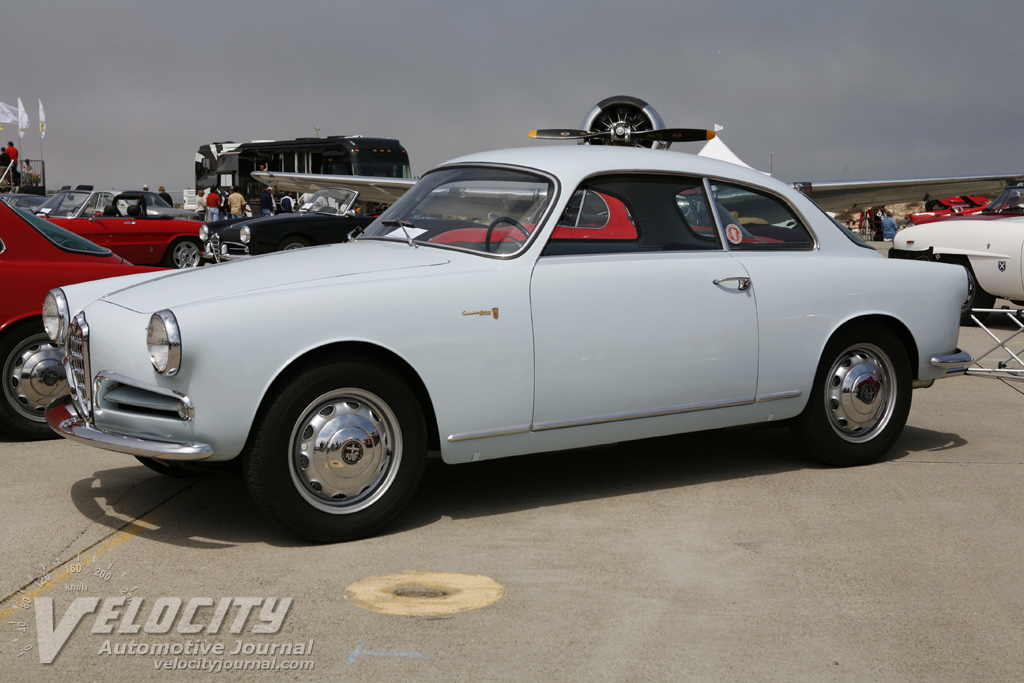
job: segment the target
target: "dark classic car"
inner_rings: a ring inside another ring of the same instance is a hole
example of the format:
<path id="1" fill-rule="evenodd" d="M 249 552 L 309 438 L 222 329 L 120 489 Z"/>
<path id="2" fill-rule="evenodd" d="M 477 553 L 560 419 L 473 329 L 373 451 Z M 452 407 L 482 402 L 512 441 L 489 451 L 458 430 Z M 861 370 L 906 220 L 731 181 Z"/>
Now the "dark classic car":
<path id="1" fill-rule="evenodd" d="M 318 245 L 345 242 L 352 231 L 369 225 L 376 216 L 353 210 L 359 193 L 352 190 L 340 188 L 326 188 L 319 190 L 303 203 L 297 212 L 243 219 L 231 219 L 204 224 L 200 229 L 199 236 L 204 244 L 203 259 L 220 262 L 248 256 Z"/>
<path id="2" fill-rule="evenodd" d="M 111 250 L 119 256 L 138 264 L 157 265 L 174 268 L 189 268 L 199 265 L 200 243 L 195 234 L 197 222 L 150 214 L 148 192 L 124 192 L 111 198 L 109 203 L 104 205 L 99 216 L 90 213 L 82 217 L 64 218 L 49 215 L 48 220 Z"/>
<path id="3" fill-rule="evenodd" d="M 154 268 L 136 267 L 111 252 L 26 211 L 18 211 L 0 203 L 0 346 L 0 380 L 4 386 L 0 394 L 0 430 L 17 439 L 51 438 L 53 434 L 45 422 L 43 412 L 49 402 L 67 393 L 63 361 L 63 350 L 48 340 L 44 331 L 41 312 L 44 297 L 52 287 L 123 275 L 152 272 Z"/>

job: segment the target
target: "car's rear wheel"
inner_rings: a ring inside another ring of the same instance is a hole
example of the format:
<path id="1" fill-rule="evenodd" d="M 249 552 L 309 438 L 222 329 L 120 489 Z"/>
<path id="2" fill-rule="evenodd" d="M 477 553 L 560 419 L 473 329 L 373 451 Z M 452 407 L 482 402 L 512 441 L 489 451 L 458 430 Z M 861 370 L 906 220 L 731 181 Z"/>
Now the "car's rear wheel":
<path id="1" fill-rule="evenodd" d="M 48 404 L 68 392 L 65 372 L 63 366 L 63 353 L 59 346 L 50 342 L 40 320 L 28 320 L 13 325 L 0 336 L 0 358 L 3 388 L 0 403 L 0 429 L 17 439 L 34 440 L 53 438 L 57 436 L 45 422 L 44 412 Z"/>
<path id="2" fill-rule="evenodd" d="M 347 541 L 372 535 L 392 521 L 413 496 L 423 475 L 428 445 L 422 407 L 408 385 L 388 368 L 369 359 L 353 358 L 345 361 L 307 367 L 275 395 L 259 416 L 251 448 L 242 466 L 251 495 L 262 512 L 302 537 L 319 542 Z"/>
<path id="3" fill-rule="evenodd" d="M 164 267 L 181 269 L 198 267 L 201 261 L 201 244 L 196 240 L 189 238 L 179 238 L 170 245 L 161 263 Z"/>
<path id="4" fill-rule="evenodd" d="M 909 359 L 901 341 L 887 328 L 878 324 L 866 324 L 841 331 L 828 343 L 820 361 L 807 407 L 792 425 L 793 436 L 808 454 L 826 463 L 837 466 L 855 466 L 875 462 L 888 452 L 899 437 L 905 425 L 911 405 L 912 378 Z"/>

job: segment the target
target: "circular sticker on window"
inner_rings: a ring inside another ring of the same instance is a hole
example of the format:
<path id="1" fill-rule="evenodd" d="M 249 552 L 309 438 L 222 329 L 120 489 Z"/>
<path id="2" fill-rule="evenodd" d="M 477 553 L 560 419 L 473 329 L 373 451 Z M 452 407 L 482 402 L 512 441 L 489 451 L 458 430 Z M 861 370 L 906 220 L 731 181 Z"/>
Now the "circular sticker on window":
<path id="1" fill-rule="evenodd" d="M 729 224 L 726 228 L 726 236 L 729 242 L 737 245 L 742 243 L 742 233 L 740 227 L 735 224 Z"/>

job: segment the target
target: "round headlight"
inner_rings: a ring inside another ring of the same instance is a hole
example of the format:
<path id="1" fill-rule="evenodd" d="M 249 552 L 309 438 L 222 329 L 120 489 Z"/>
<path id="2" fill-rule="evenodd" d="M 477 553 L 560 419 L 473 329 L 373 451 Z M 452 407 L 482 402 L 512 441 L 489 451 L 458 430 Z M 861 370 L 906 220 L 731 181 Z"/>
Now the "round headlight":
<path id="1" fill-rule="evenodd" d="M 200 227 L 198 235 L 200 240 L 204 242 L 208 240 L 209 236 L 209 230 L 208 225 L 204 223 Z"/>
<path id="2" fill-rule="evenodd" d="M 47 293 L 43 303 L 42 314 L 44 328 L 51 341 L 55 343 L 63 343 L 65 333 L 68 327 L 69 311 L 68 303 L 65 295 L 61 289 L 57 288 Z"/>
<path id="3" fill-rule="evenodd" d="M 172 312 L 166 308 L 153 314 L 150 319 L 147 332 L 147 345 L 152 364 L 156 371 L 166 377 L 170 377 L 176 375 L 180 368 L 181 360 L 181 338 L 177 322 Z"/>
<path id="4" fill-rule="evenodd" d="M 250 230 L 249 226 L 243 226 L 240 230 L 240 241 L 245 244 L 249 243 L 251 236 Z"/>

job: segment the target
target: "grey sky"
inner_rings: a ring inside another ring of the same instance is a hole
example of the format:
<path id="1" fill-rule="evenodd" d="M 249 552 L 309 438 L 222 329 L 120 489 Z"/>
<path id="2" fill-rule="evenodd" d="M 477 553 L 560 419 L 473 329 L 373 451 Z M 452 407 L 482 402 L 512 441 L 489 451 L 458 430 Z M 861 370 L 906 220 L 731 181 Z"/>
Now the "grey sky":
<path id="1" fill-rule="evenodd" d="M 1019 26 L 1019 2 L 981 0 L 967 10 L 962 2 L 878 0 L 833 3 L 803 0 L 693 2 L 638 0 L 630 3 L 575 0 L 318 2 L 98 0 L 75 3 L 37 0 L 4 8 L 0 102 L 25 104 L 32 123 L 19 145 L 23 157 L 39 158 L 38 99 L 46 109 L 47 133 L 42 145 L 50 186 L 85 183 L 112 189 L 164 184 L 175 194 L 192 185 L 194 152 L 203 143 L 307 136 L 353 134 L 398 138 L 406 146 L 417 176 L 447 158 L 488 149 L 542 144 L 525 137 L 537 127 L 576 127 L 595 102 L 612 95 L 633 95 L 651 103 L 669 126 L 726 126 L 721 138 L 747 163 L 766 171 L 773 152 L 775 175 L 787 180 L 829 180 L 1024 172 L 1021 126 L 1024 45 Z M 3 141 L 17 137 L 15 124 L 4 124 Z M 696 153 L 698 143 L 673 148 Z"/>

